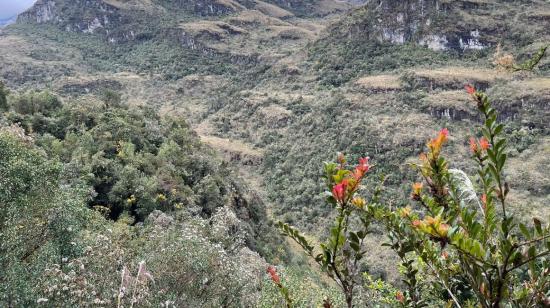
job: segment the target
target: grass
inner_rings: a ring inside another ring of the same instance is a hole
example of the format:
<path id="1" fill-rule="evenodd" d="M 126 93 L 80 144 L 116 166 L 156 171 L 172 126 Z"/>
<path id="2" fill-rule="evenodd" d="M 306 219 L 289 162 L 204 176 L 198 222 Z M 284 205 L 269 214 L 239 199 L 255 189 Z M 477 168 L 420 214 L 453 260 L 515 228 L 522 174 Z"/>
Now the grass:
<path id="1" fill-rule="evenodd" d="M 230 35 L 239 34 L 244 34 L 248 32 L 243 29 L 229 24 L 224 22 L 219 21 L 201 20 L 180 24 L 179 27 L 193 36 L 206 35 L 216 39 L 221 39 Z"/>
<path id="2" fill-rule="evenodd" d="M 373 76 L 368 76 L 359 78 L 355 83 L 357 85 L 363 88 L 373 90 L 388 91 L 401 89 L 401 83 L 398 75 L 375 75 Z"/>
<path id="3" fill-rule="evenodd" d="M 294 14 L 282 8 L 275 5 L 271 4 L 261 1 L 256 1 L 256 5 L 253 8 L 261 12 L 266 15 L 277 18 L 283 19 L 287 18 L 294 17 Z"/>
<path id="4" fill-rule="evenodd" d="M 419 77 L 431 81 L 438 85 L 443 85 L 455 83 L 481 83 L 488 84 L 493 83 L 498 79 L 506 78 L 510 75 L 503 72 L 499 72 L 492 69 L 476 68 L 472 68 L 453 66 L 455 67 L 444 67 L 432 69 L 426 69 L 414 70 L 414 73 Z"/>

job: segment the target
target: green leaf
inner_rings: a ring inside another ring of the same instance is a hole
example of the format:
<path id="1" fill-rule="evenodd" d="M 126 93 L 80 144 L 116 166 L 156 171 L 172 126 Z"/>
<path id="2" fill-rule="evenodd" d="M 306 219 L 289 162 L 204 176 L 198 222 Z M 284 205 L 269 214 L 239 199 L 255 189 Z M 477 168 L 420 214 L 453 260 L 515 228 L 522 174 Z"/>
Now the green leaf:
<path id="1" fill-rule="evenodd" d="M 536 230 L 538 235 L 542 235 L 543 231 L 542 233 L 542 226 L 541 221 L 537 218 L 533 218 L 533 220 L 535 227 Z"/>
<path id="2" fill-rule="evenodd" d="M 503 167 L 507 159 L 507 154 L 503 154 L 499 157 L 498 166 L 498 170 L 502 170 Z"/>
<path id="3" fill-rule="evenodd" d="M 351 243 L 356 243 L 357 245 L 360 241 L 360 240 L 356 233 L 354 232 L 350 232 L 349 234 L 349 238 Z"/>
<path id="4" fill-rule="evenodd" d="M 520 223 L 519 226 L 519 228 L 521 232 L 525 237 L 528 241 L 529 240 L 531 239 L 531 234 L 527 227 L 524 224 Z"/>
<path id="5" fill-rule="evenodd" d="M 506 139 L 502 139 L 498 141 L 495 146 L 496 151 L 499 152 L 504 148 L 506 143 Z"/>
<path id="6" fill-rule="evenodd" d="M 529 258 L 533 258 L 536 254 L 536 248 L 535 246 L 531 246 L 528 250 L 528 252 L 527 253 Z"/>
<path id="7" fill-rule="evenodd" d="M 354 251 L 358 252 L 360 251 L 360 247 L 358 243 L 354 242 L 350 242 L 350 246 Z"/>
<path id="8" fill-rule="evenodd" d="M 494 135 L 497 135 L 501 133 L 504 127 L 504 125 L 502 124 L 498 124 L 495 129 L 494 131 Z"/>

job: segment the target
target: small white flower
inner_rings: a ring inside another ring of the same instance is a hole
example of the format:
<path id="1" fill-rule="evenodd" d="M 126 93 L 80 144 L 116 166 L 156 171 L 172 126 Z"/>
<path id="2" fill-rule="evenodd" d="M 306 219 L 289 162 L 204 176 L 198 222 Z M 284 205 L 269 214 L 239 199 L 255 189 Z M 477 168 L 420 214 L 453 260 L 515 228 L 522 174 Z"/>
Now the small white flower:
<path id="1" fill-rule="evenodd" d="M 37 301 L 38 304 L 43 303 L 48 301 L 48 299 L 46 298 L 39 298 Z"/>

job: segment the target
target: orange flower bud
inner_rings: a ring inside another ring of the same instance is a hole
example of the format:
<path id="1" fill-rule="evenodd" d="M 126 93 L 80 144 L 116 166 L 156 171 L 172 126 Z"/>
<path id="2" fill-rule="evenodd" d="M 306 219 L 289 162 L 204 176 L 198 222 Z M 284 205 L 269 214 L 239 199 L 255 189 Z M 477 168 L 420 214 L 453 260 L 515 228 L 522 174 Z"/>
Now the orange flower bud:
<path id="1" fill-rule="evenodd" d="M 439 235 L 442 237 L 446 237 L 448 233 L 449 225 L 445 224 L 440 224 L 442 225 L 439 225 L 437 230 Z"/>
<path id="2" fill-rule="evenodd" d="M 362 209 L 364 208 L 366 203 L 364 199 L 360 197 L 356 197 L 352 200 L 353 206 L 354 204 L 357 208 Z"/>
<path id="3" fill-rule="evenodd" d="M 270 277 L 275 284 L 280 284 L 280 278 L 276 271 L 275 267 L 271 266 L 268 266 L 267 271 L 267 272 L 270 276 Z"/>
<path id="4" fill-rule="evenodd" d="M 417 182 L 412 185 L 413 194 L 418 195 L 420 195 L 422 191 L 423 187 L 423 183 L 419 182 Z"/>
<path id="5" fill-rule="evenodd" d="M 399 215 L 404 218 L 410 216 L 410 215 L 412 211 L 411 207 L 409 206 L 407 206 L 407 207 L 399 209 Z"/>
<path id="6" fill-rule="evenodd" d="M 475 138 L 471 137 L 469 141 L 470 145 L 470 149 L 473 154 L 479 153 L 478 152 L 479 150 L 477 142 Z"/>
<path id="7" fill-rule="evenodd" d="M 401 291 L 397 291 L 396 294 L 396 300 L 401 303 L 404 303 L 405 301 L 405 299 L 404 295 Z"/>
<path id="8" fill-rule="evenodd" d="M 427 216 L 425 219 L 426 224 L 430 225 L 434 225 L 437 221 L 436 219 L 430 216 Z"/>
<path id="9" fill-rule="evenodd" d="M 449 132 L 447 128 L 445 128 L 441 130 L 436 138 L 431 140 L 428 142 L 428 146 L 433 153 L 437 153 L 433 155 L 438 155 L 444 143 L 448 140 L 449 134 Z"/>

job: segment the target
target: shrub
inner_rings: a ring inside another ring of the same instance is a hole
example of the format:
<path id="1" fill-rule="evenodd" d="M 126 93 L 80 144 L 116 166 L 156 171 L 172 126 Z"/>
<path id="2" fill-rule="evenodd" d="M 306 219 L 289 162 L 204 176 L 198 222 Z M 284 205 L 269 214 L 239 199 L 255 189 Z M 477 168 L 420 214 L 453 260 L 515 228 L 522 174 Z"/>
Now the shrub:
<path id="1" fill-rule="evenodd" d="M 278 223 L 282 233 L 296 241 L 303 249 L 340 288 L 349 307 L 353 306 L 354 291 L 360 284 L 359 267 L 363 254 L 363 240 L 369 231 L 369 226 L 375 218 L 385 226 L 389 239 L 385 245 L 390 246 L 400 258 L 404 276 L 403 281 L 407 288 L 404 292 L 395 292 L 398 304 L 410 307 L 421 307 L 448 302 L 458 307 L 467 306 L 495 307 L 512 306 L 524 307 L 549 305 L 550 261 L 550 226 L 544 226 L 538 218 L 533 218 L 533 226 L 527 226 L 510 214 L 507 196 L 511 188 L 503 175 L 507 157 L 507 142 L 503 135 L 504 125 L 497 122 L 497 113 L 486 94 L 467 85 L 468 90 L 484 120 L 479 138 L 470 138 L 470 148 L 477 171 L 477 187 L 463 171 L 451 168 L 443 154 L 444 146 L 449 141 L 449 130 L 443 129 L 427 145 L 428 151 L 420 156 L 421 163 L 413 165 L 424 181 L 412 184 L 411 199 L 421 207 L 415 210 L 409 206 L 394 210 L 390 207 L 379 204 L 377 194 L 368 203 L 358 195 L 361 182 L 368 168 L 367 159 L 362 159 L 353 171 L 346 168 L 344 155 L 339 155 L 338 163 L 326 163 L 324 180 L 329 190 L 327 199 L 337 213 L 335 226 L 331 227 L 327 242 L 320 245 L 320 253 L 315 253 L 313 245 L 296 229 L 286 224 Z M 293 293 L 282 282 L 276 281 L 285 296 Z"/>

